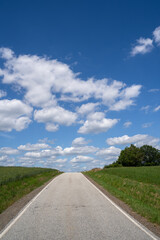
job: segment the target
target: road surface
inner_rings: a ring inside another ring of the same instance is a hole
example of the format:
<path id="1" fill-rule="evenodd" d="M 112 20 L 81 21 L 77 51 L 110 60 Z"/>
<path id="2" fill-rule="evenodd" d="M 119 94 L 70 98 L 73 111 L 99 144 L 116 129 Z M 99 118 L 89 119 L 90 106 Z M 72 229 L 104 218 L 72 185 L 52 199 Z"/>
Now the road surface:
<path id="1" fill-rule="evenodd" d="M 118 208 L 111 202 L 93 185 L 80 173 L 65 173 L 57 177 L 30 202 L 23 210 L 8 226 L 0 235 L 0 239 L 7 240 L 113 240 L 147 240 L 160 239 L 140 225 Z"/>

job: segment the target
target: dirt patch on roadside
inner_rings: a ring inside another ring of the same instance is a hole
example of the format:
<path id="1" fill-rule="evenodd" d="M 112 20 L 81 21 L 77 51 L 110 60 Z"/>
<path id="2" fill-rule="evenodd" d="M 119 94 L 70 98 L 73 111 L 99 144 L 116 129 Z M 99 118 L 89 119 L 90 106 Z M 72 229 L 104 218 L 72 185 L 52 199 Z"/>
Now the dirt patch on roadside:
<path id="1" fill-rule="evenodd" d="M 152 232 L 159 237 L 160 237 L 160 226 L 156 224 L 154 224 L 150 222 L 145 218 L 141 216 L 132 210 L 127 204 L 122 201 L 118 199 L 112 195 L 106 190 L 96 182 L 88 176 L 87 175 L 83 175 L 91 182 L 100 190 L 109 198 L 121 208 L 135 219 L 140 223 L 150 230 Z"/>
<path id="2" fill-rule="evenodd" d="M 41 186 L 37 188 L 31 192 L 14 203 L 3 212 L 0 215 L 0 231 L 2 231 L 8 224 L 12 219 L 16 217 L 19 212 L 23 209 L 25 205 L 35 197 L 47 184 L 53 180 L 52 178 L 51 180 L 50 180 Z"/>

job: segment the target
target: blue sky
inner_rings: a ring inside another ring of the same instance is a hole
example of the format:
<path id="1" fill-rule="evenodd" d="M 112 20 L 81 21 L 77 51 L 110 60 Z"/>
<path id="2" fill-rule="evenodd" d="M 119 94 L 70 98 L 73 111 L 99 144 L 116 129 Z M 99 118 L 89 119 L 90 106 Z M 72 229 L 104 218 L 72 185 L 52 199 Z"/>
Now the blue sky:
<path id="1" fill-rule="evenodd" d="M 0 27 L 1 31 L 0 46 L 0 165 L 53 167 L 65 171 L 80 171 L 103 166 L 116 160 L 121 150 L 133 143 L 138 146 L 148 144 L 160 149 L 160 29 L 159 0 L 151 1 L 128 1 L 124 0 L 104 1 L 82 1 L 29 1 L 16 1 L 0 0 Z"/>

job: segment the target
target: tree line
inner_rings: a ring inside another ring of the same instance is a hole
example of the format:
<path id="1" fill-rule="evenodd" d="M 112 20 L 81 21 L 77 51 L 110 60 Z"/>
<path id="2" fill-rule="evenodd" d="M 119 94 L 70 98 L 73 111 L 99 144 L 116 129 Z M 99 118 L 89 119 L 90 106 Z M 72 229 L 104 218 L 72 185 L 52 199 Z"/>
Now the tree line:
<path id="1" fill-rule="evenodd" d="M 121 152 L 117 160 L 118 161 L 116 161 L 109 165 L 105 165 L 104 168 L 114 167 L 118 167 L 125 166 L 123 167 L 132 166 L 136 167 L 141 166 L 156 166 L 160 165 L 160 150 L 148 145 L 143 145 L 143 146 L 139 148 L 132 144 L 131 145 L 130 147 L 127 147 L 123 150 Z"/>

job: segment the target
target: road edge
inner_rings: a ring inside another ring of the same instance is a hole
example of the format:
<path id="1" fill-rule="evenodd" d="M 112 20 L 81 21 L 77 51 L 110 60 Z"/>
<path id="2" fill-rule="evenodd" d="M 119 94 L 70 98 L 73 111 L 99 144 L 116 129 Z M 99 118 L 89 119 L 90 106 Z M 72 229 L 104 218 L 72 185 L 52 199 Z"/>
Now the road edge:
<path id="1" fill-rule="evenodd" d="M 109 198 L 111 202 L 112 202 L 120 208 L 125 212 L 132 218 L 141 225 L 143 226 L 157 237 L 160 238 L 160 226 L 157 225 L 150 222 L 145 218 L 140 215 L 132 210 L 128 205 L 121 200 L 117 198 L 110 193 L 100 185 L 91 178 L 88 176 L 82 173 L 85 178 L 93 185 L 104 195 L 108 198 Z"/>
<path id="2" fill-rule="evenodd" d="M 10 228 L 10 225 L 14 225 L 12 223 L 15 219 L 19 218 L 18 216 L 23 214 L 24 210 L 29 207 L 32 202 L 41 194 L 41 192 L 45 190 L 51 183 L 53 181 L 59 176 L 61 175 L 61 174 L 54 176 L 54 177 L 45 183 L 41 186 L 35 189 L 26 195 L 24 196 L 14 203 L 3 212 L 0 215 L 0 240 L 7 228 Z"/>

